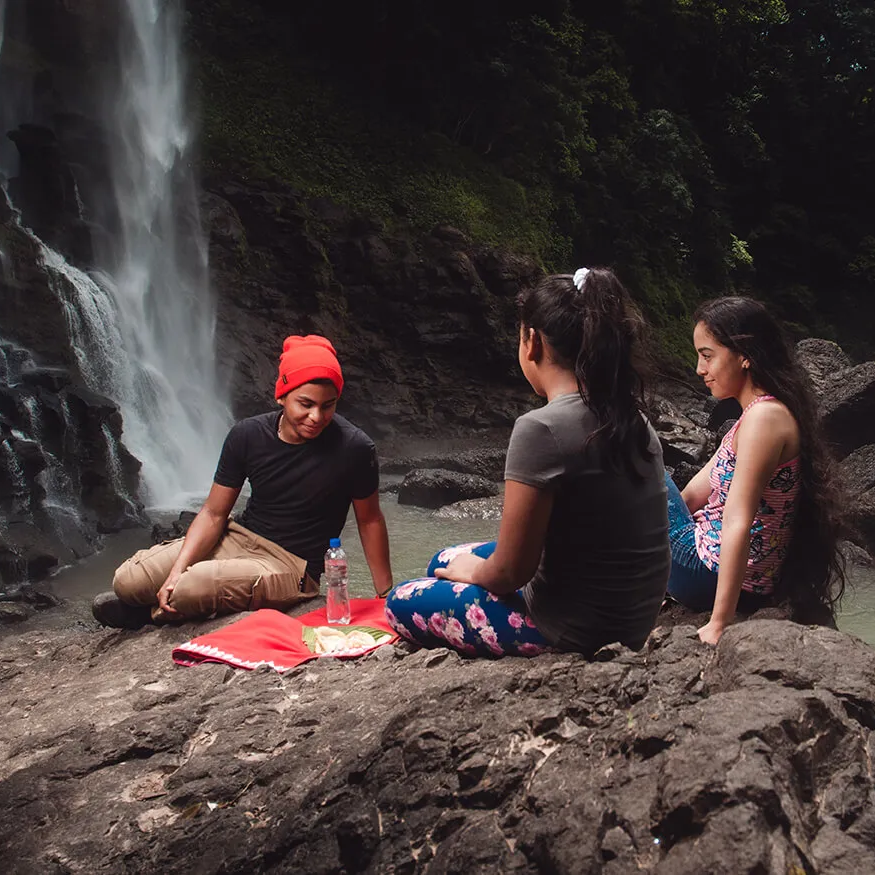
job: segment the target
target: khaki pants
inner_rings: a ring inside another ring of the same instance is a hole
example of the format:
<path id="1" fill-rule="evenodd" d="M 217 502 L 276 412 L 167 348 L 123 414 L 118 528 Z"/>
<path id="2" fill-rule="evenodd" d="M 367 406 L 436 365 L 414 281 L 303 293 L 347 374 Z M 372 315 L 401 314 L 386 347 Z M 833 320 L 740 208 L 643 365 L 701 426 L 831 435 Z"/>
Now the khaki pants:
<path id="1" fill-rule="evenodd" d="M 168 602 L 178 613 L 170 614 L 157 607 L 157 593 L 165 581 L 181 550 L 183 539 L 166 542 L 138 552 L 119 567 L 114 575 L 113 588 L 120 600 L 132 605 L 151 606 L 153 621 L 157 623 L 177 622 L 262 608 L 286 609 L 299 602 L 319 595 L 319 585 L 306 572 L 306 561 L 286 551 L 274 543 L 229 520 L 227 529 L 215 547 L 205 559 L 189 566 L 181 576 Z"/>

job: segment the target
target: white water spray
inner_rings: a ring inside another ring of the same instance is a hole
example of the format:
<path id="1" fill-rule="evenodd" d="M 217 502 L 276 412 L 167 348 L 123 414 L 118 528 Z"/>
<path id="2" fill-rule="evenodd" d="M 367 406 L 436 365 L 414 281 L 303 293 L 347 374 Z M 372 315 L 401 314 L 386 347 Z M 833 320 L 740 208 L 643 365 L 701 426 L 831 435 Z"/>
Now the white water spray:
<path id="1" fill-rule="evenodd" d="M 105 267 L 112 278 L 100 283 L 112 296 L 117 312 L 115 323 L 121 340 L 121 371 L 116 370 L 114 391 L 103 390 L 118 402 L 123 412 L 125 445 L 143 462 L 142 477 L 148 502 L 154 506 L 178 506 L 182 494 L 204 494 L 209 487 L 221 442 L 231 422 L 228 404 L 216 378 L 215 313 L 209 286 L 206 242 L 201 229 L 196 186 L 190 167 L 191 130 L 185 102 L 185 76 L 180 54 L 180 21 L 177 0 L 124 0 L 126 22 L 120 44 L 122 69 L 117 92 L 107 104 L 107 127 L 115 132 L 111 168 L 120 224 L 120 237 L 115 263 Z"/>

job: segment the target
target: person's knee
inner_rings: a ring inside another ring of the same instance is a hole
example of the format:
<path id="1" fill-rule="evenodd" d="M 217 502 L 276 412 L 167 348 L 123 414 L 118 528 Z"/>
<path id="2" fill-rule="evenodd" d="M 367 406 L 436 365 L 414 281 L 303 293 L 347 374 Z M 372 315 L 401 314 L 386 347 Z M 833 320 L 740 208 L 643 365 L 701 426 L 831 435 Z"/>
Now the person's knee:
<path id="1" fill-rule="evenodd" d="M 187 618 L 206 617 L 217 613 L 218 609 L 217 581 L 213 575 L 209 573 L 207 569 L 195 564 L 183 573 L 180 577 L 169 600 L 169 604 L 178 614 Z"/>
<path id="2" fill-rule="evenodd" d="M 113 579 L 112 587 L 115 594 L 121 601 L 132 604 L 141 604 L 143 591 L 149 587 L 149 581 L 141 565 L 134 563 L 132 559 L 128 559 L 116 569 Z"/>

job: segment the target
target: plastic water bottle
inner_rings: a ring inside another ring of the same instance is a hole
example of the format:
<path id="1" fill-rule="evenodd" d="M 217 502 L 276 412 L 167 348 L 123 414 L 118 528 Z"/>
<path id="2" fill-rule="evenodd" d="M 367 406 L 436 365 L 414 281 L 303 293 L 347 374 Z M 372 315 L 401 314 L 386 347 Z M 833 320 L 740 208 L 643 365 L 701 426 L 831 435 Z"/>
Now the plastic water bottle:
<path id="1" fill-rule="evenodd" d="M 327 623 L 332 624 L 349 624 L 351 617 L 350 604 L 348 588 L 348 560 L 339 538 L 331 538 L 324 559 L 327 594 Z"/>

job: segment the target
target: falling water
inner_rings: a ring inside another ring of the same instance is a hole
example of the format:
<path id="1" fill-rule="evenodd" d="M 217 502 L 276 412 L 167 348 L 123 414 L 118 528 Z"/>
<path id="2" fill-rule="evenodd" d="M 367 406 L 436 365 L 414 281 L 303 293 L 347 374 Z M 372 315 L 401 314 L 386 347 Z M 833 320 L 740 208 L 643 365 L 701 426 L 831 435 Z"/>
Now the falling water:
<path id="1" fill-rule="evenodd" d="M 108 425 L 105 423 L 100 427 L 104 436 L 107 453 L 108 470 L 117 494 L 127 503 L 130 508 L 135 510 L 135 504 L 126 489 L 123 469 L 121 464 L 117 442 Z"/>
<path id="2" fill-rule="evenodd" d="M 191 168 L 192 131 L 185 100 L 185 71 L 180 52 L 181 29 L 179 0 L 125 0 L 119 42 L 120 75 L 114 76 L 102 110 L 111 146 L 110 169 L 118 226 L 110 229 L 113 243 L 99 255 L 100 269 L 87 273 L 73 266 L 29 231 L 39 248 L 40 258 L 62 306 L 79 368 L 88 386 L 118 403 L 124 419 L 124 443 L 142 462 L 142 497 L 152 506 L 180 506 L 190 496 L 204 494 L 209 486 L 222 438 L 230 424 L 228 404 L 216 377 L 215 314 L 209 286 L 206 242 L 200 224 L 197 187 Z M 4 131 L 28 115 L 17 87 L 6 77 L 0 115 Z M 0 170 L 11 176 L 17 168 L 17 157 L 6 149 L 0 159 Z M 2 51 L 7 0 L 0 0 L 0 47 Z"/>
<path id="3" fill-rule="evenodd" d="M 201 229 L 196 184 L 190 167 L 192 134 L 185 101 L 185 73 L 180 54 L 180 14 L 176 0 L 124 0 L 126 21 L 120 43 L 123 68 L 117 91 L 107 105 L 107 127 L 115 132 L 111 168 L 120 222 L 119 244 L 106 283 L 117 307 L 116 323 L 123 351 L 119 351 L 126 373 L 114 377 L 117 387 L 111 394 L 123 408 L 125 445 L 143 462 L 142 475 L 148 502 L 157 506 L 179 504 L 181 493 L 204 493 L 210 484 L 221 441 L 230 423 L 228 404 L 216 378 L 215 313 L 209 287 L 206 243 Z"/>

